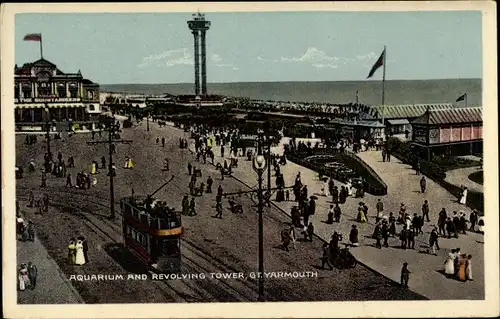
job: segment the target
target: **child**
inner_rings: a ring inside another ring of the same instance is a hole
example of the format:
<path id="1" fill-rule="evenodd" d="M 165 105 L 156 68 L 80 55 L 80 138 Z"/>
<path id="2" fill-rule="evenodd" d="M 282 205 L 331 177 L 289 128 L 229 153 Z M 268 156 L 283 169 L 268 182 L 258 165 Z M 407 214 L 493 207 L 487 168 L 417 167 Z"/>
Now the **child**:
<path id="1" fill-rule="evenodd" d="M 405 287 L 406 288 L 408 288 L 409 274 L 411 273 L 408 269 L 408 263 L 404 262 L 403 265 L 401 272 L 401 285 Z"/>

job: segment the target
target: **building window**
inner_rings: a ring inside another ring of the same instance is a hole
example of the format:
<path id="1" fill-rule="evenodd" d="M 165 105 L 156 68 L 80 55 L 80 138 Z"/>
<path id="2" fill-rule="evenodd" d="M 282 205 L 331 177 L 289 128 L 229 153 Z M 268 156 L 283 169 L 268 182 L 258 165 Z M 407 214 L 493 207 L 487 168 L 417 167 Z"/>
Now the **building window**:
<path id="1" fill-rule="evenodd" d="M 41 96 L 47 96 L 51 95 L 51 84 L 47 82 L 39 82 L 38 85 L 38 95 Z"/>
<path id="2" fill-rule="evenodd" d="M 57 89 L 57 93 L 59 98 L 66 98 L 67 96 L 66 88 L 64 84 L 58 84 Z"/>
<path id="3" fill-rule="evenodd" d="M 93 105 L 89 105 L 89 111 L 95 111 L 95 106 Z"/>
<path id="4" fill-rule="evenodd" d="M 72 83 L 69 85 L 69 89 L 70 97 L 73 98 L 78 98 L 78 84 L 74 83 Z"/>
<path id="5" fill-rule="evenodd" d="M 17 84 L 15 85 L 14 94 L 14 98 L 19 99 L 20 97 L 19 89 L 19 85 Z"/>
<path id="6" fill-rule="evenodd" d="M 26 84 L 22 86 L 23 96 L 25 98 L 31 98 L 32 96 L 32 89 L 31 84 Z"/>
<path id="7" fill-rule="evenodd" d="M 136 239 L 138 243 L 144 246 L 146 246 L 146 239 L 144 235 L 138 232 L 137 235 L 137 239 Z"/>
<path id="8" fill-rule="evenodd" d="M 90 91 L 87 91 L 88 99 L 93 99 L 94 97 L 94 92 L 92 90 L 88 90 Z"/>

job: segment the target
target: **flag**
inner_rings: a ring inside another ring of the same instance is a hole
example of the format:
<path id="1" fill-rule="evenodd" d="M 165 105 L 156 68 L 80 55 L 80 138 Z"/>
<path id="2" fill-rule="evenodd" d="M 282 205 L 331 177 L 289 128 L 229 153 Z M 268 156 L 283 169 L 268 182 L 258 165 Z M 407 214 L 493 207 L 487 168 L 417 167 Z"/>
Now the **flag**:
<path id="1" fill-rule="evenodd" d="M 465 92 L 463 95 L 459 96 L 456 100 L 456 102 L 463 101 L 467 95 Z"/>
<path id="2" fill-rule="evenodd" d="M 25 35 L 23 40 L 26 41 L 36 41 L 41 42 L 42 38 L 42 35 L 39 33 L 33 33 Z"/>
<path id="3" fill-rule="evenodd" d="M 380 56 L 373 66 L 369 73 L 368 78 L 372 77 L 376 71 L 379 67 L 383 66 L 384 62 L 385 54 L 385 49 L 384 49 Z"/>

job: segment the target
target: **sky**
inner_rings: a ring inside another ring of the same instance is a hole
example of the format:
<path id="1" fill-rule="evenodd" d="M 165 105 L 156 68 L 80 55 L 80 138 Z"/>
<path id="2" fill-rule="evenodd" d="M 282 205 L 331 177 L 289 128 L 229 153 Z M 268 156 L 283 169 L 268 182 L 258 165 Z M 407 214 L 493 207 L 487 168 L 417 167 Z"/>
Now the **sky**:
<path id="1" fill-rule="evenodd" d="M 386 79 L 415 79 L 482 78 L 482 39 L 480 11 L 424 11 L 420 12 L 274 12 L 206 13 L 205 17 L 212 23 L 207 35 L 207 79 L 208 83 L 223 82 L 316 81 L 353 81 L 364 80 L 386 45 Z M 17 14 L 15 18 L 15 60 L 17 65 L 38 60 L 40 56 L 39 42 L 23 41 L 24 34 L 42 33 L 44 58 L 57 65 L 62 72 L 75 73 L 80 69 L 84 77 L 101 84 L 190 83 L 194 81 L 193 37 L 186 24 L 192 17 L 192 13 L 67 13 Z M 381 67 L 371 79 L 380 80 L 382 76 Z"/>

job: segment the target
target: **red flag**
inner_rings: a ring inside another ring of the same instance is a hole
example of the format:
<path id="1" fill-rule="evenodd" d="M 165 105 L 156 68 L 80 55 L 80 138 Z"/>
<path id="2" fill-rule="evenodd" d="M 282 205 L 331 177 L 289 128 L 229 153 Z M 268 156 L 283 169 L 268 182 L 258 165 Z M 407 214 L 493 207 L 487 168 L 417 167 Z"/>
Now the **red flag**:
<path id="1" fill-rule="evenodd" d="M 384 62 L 385 52 L 385 48 L 382 53 L 371 69 L 367 78 L 369 78 L 373 76 L 376 71 L 379 67 L 383 66 Z"/>
<path id="2" fill-rule="evenodd" d="M 41 42 L 42 36 L 40 33 L 33 33 L 25 35 L 23 40 L 26 41 L 36 41 Z"/>

